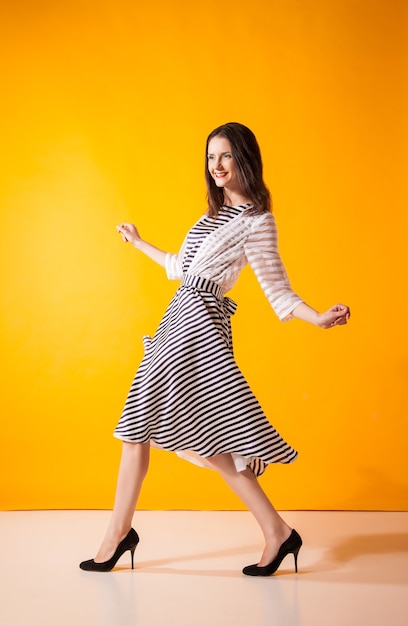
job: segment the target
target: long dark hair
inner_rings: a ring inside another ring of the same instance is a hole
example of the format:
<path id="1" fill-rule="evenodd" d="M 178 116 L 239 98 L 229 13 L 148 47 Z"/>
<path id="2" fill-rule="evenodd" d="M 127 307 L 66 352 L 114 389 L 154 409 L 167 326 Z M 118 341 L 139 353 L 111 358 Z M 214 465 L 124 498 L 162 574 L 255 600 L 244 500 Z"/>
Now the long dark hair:
<path id="1" fill-rule="evenodd" d="M 263 180 L 263 165 L 259 145 L 253 132 L 244 125 L 235 122 L 231 122 L 220 126 L 211 132 L 207 139 L 205 158 L 205 177 L 207 188 L 208 211 L 209 217 L 216 217 L 224 202 L 224 190 L 218 187 L 208 171 L 208 150 L 209 142 L 216 136 L 224 137 L 230 141 L 232 157 L 237 170 L 238 179 L 244 194 L 251 202 L 252 206 L 247 212 L 254 214 L 258 214 L 271 211 L 271 200 L 270 193 Z"/>

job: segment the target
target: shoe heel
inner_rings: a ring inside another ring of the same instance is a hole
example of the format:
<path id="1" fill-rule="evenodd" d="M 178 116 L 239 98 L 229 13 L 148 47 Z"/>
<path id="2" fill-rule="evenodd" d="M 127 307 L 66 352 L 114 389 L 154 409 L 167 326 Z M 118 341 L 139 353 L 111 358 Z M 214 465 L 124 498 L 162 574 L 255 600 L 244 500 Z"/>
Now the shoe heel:
<path id="1" fill-rule="evenodd" d="M 130 549 L 131 555 L 131 565 L 132 571 L 134 568 L 134 555 L 136 547 L 136 545 Z"/>
<path id="2" fill-rule="evenodd" d="M 298 558 L 298 555 L 300 548 L 297 549 L 297 550 L 293 552 L 295 565 L 295 571 L 297 574 L 298 570 L 297 562 Z"/>

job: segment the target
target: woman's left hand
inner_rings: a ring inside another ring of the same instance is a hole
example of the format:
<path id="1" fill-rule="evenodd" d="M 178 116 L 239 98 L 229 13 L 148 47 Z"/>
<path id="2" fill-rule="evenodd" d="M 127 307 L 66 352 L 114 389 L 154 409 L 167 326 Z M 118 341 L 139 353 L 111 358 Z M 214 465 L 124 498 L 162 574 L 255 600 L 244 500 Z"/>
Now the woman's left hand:
<path id="1" fill-rule="evenodd" d="M 350 310 L 348 306 L 341 304 L 336 304 L 324 313 L 319 314 L 318 326 L 322 328 L 327 329 L 340 325 L 345 325 L 350 318 Z"/>

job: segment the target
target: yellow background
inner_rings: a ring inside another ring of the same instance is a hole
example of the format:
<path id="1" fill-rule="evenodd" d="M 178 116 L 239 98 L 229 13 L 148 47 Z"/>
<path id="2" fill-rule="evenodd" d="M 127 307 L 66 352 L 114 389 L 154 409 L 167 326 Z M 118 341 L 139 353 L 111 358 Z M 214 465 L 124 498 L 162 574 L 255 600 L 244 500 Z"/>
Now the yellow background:
<path id="1" fill-rule="evenodd" d="M 147 239 L 166 250 L 177 251 L 186 231 L 205 209 L 203 154 L 206 135 L 218 124 L 237 120 L 253 128 L 262 148 L 266 178 L 273 195 L 282 255 L 294 287 L 312 306 L 322 310 L 339 300 L 351 305 L 353 316 L 351 325 L 326 332 L 298 321 L 283 325 L 277 320 L 248 267 L 230 295 L 240 303 L 233 324 L 237 359 L 273 424 L 301 454 L 293 466 L 272 466 L 261 480 L 279 509 L 406 509 L 407 505 L 407 244 L 407 14 L 405 1 L 321 0 L 236 0 L 226 3 L 171 1 L 16 0 L 1 9 L 2 74 L 0 179 L 1 331 L 1 508 L 109 508 L 112 504 L 121 443 L 111 437 L 142 352 L 141 335 L 153 333 L 178 283 L 168 282 L 162 269 L 120 241 L 114 226 L 121 221 L 134 221 Z M 241 507 L 215 473 L 194 467 L 170 453 L 155 451 L 139 507 L 146 508 L 236 509 Z"/>

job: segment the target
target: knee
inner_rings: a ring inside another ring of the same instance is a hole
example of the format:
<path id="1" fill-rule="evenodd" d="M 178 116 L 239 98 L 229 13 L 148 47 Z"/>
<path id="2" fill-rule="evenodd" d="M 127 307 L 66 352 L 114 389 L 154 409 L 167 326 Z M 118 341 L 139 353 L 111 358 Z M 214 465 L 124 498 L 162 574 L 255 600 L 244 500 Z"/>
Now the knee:
<path id="1" fill-rule="evenodd" d="M 236 469 L 231 454 L 227 453 L 228 454 L 222 454 L 207 458 L 206 460 L 211 464 L 214 469 L 218 471 L 222 474 L 236 473 Z"/>

